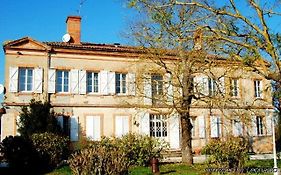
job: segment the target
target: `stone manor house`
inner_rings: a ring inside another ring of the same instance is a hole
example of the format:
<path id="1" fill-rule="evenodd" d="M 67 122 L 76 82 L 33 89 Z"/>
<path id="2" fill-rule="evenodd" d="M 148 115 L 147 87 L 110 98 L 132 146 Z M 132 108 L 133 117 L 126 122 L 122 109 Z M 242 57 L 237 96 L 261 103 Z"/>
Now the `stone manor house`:
<path id="1" fill-rule="evenodd" d="M 165 115 L 146 108 L 137 108 L 126 103 L 133 101 L 150 106 L 154 101 L 138 95 L 137 89 L 135 84 L 137 77 L 135 61 L 139 57 L 140 53 L 136 47 L 124 46 L 117 44 L 99 44 L 80 42 L 80 28 L 81 18 L 77 16 L 69 16 L 66 21 L 67 27 L 67 32 L 71 37 L 66 36 L 65 42 L 41 42 L 28 37 L 6 42 L 3 47 L 5 54 L 5 84 L 6 92 L 3 100 L 7 112 L 1 116 L 1 140 L 10 135 L 18 135 L 16 123 L 20 112 L 20 106 L 28 105 L 32 98 L 39 100 L 49 100 L 54 110 L 58 114 L 57 118 L 63 130 L 69 134 L 71 141 L 76 142 L 82 134 L 93 140 L 98 140 L 103 136 L 121 136 L 129 132 L 140 133 L 163 139 L 170 143 L 171 150 L 179 150 L 181 146 L 180 121 L 176 111 Z M 217 108 L 211 108 L 199 103 L 194 103 L 191 108 L 192 122 L 193 126 L 192 133 L 192 140 L 193 149 L 200 149 L 211 139 L 222 138 L 228 135 L 241 136 L 249 136 L 253 144 L 253 151 L 259 153 L 267 153 L 272 151 L 272 120 L 273 111 L 270 82 L 254 72 L 235 65 L 236 68 L 232 75 L 221 79 L 221 85 L 230 99 L 239 103 L 239 107 L 229 105 L 222 111 Z M 143 85 L 142 90 L 151 95 L 162 94 L 165 88 L 161 82 L 166 77 L 160 74 L 151 74 L 150 83 Z M 205 76 L 196 76 L 196 81 L 201 82 L 206 93 L 213 93 L 216 88 L 213 80 Z M 240 111 L 246 111 L 251 116 L 247 125 L 242 119 L 235 119 L 235 114 Z M 232 61 L 218 60 L 219 65 L 216 69 L 223 70 L 225 64 L 232 65 Z"/>

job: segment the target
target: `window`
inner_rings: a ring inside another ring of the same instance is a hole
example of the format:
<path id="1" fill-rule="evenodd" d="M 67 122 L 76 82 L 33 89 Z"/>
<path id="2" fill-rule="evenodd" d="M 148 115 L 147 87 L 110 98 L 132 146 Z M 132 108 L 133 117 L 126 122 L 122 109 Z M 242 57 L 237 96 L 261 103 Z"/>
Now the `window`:
<path id="1" fill-rule="evenodd" d="M 101 117 L 99 116 L 87 116 L 86 119 L 86 137 L 90 139 L 91 140 L 100 140 L 101 136 Z"/>
<path id="2" fill-rule="evenodd" d="M 61 70 L 57 70 L 56 73 L 56 92 L 69 92 L 69 71 L 63 70 L 65 71 Z"/>
<path id="3" fill-rule="evenodd" d="M 195 135 L 196 133 L 195 134 L 196 128 L 196 117 L 190 117 L 190 121 L 192 125 L 191 134 L 192 138 L 193 137 L 197 136 Z"/>
<path id="4" fill-rule="evenodd" d="M 211 116 L 211 136 L 212 138 L 216 138 L 220 137 L 221 133 L 221 126 L 220 117 L 216 116 Z"/>
<path id="5" fill-rule="evenodd" d="M 238 97 L 239 95 L 239 88 L 238 79 L 232 79 L 231 82 L 231 96 L 234 97 Z"/>
<path id="6" fill-rule="evenodd" d="M 70 134 L 69 118 L 69 117 L 70 116 L 58 116 L 57 119 L 60 126 L 64 135 L 67 136 L 71 135 Z"/>
<path id="7" fill-rule="evenodd" d="M 120 137 L 127 134 L 129 131 L 129 117 L 127 116 L 116 116 L 115 121 L 115 133 L 116 137 Z"/>
<path id="8" fill-rule="evenodd" d="M 257 116 L 256 119 L 257 131 L 257 135 L 263 135 L 264 134 L 263 127 L 263 117 L 259 116 Z"/>
<path id="9" fill-rule="evenodd" d="M 254 94 L 256 98 L 261 98 L 261 81 L 259 80 L 255 80 L 254 83 L 254 88 L 255 94 Z"/>
<path id="10" fill-rule="evenodd" d="M 116 94 L 126 94 L 126 74 L 116 73 L 115 76 L 115 86 Z"/>
<path id="11" fill-rule="evenodd" d="M 33 68 L 19 68 L 19 90 L 20 92 L 25 91 L 32 91 L 33 87 Z"/>
<path id="12" fill-rule="evenodd" d="M 217 89 L 215 80 L 211 78 L 209 78 L 208 81 L 209 95 L 210 96 L 215 96 L 216 94 Z"/>
<path id="13" fill-rule="evenodd" d="M 232 120 L 232 125 L 233 129 L 232 127 L 233 135 L 237 137 L 238 136 L 242 136 L 243 134 L 243 126 L 241 121 L 239 120 Z"/>
<path id="14" fill-rule="evenodd" d="M 150 136 L 155 137 L 167 137 L 167 125 L 166 116 L 162 115 L 160 115 L 150 114 Z"/>
<path id="15" fill-rule="evenodd" d="M 98 93 L 99 91 L 99 74 L 94 72 L 87 72 L 87 93 Z"/>
<path id="16" fill-rule="evenodd" d="M 154 74 L 151 79 L 152 81 L 152 96 L 158 95 L 162 95 L 163 93 L 163 76 L 158 74 Z"/>

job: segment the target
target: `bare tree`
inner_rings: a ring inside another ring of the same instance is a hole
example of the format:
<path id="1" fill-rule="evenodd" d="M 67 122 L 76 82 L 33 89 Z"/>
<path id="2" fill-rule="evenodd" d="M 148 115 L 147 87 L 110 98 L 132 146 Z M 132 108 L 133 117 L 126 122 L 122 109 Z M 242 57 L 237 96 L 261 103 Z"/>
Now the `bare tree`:
<path id="1" fill-rule="evenodd" d="M 181 126 L 181 138 L 182 160 L 184 163 L 193 164 L 191 129 L 192 131 L 191 116 L 190 112 L 193 105 L 199 105 L 211 108 L 217 108 L 223 110 L 228 100 L 225 95 L 224 80 L 230 70 L 233 70 L 233 60 L 229 61 L 221 57 L 209 54 L 208 52 L 213 46 L 203 44 L 210 38 L 204 38 L 202 28 L 198 28 L 198 24 L 203 24 L 204 20 L 208 19 L 210 14 L 199 10 L 195 6 L 172 5 L 165 6 L 170 2 L 164 1 L 131 1 L 130 5 L 140 10 L 142 20 L 137 22 L 132 25 L 132 31 L 131 35 L 138 45 L 140 45 L 144 54 L 137 60 L 137 76 L 136 81 L 138 93 L 144 100 L 144 105 L 139 104 L 139 107 L 158 111 L 156 112 L 167 114 L 175 113 L 179 114 Z M 207 87 L 211 79 L 213 83 L 211 89 Z M 204 81 L 201 76 L 205 76 Z M 152 91 L 148 90 L 151 86 Z"/>

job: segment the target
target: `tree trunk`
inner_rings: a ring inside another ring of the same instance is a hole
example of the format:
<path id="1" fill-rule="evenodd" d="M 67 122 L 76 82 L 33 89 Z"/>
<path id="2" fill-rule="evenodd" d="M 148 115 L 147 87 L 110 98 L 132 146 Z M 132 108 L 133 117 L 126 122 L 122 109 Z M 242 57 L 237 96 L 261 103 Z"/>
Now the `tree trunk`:
<path id="1" fill-rule="evenodd" d="M 192 146 L 192 142 L 191 133 L 192 126 L 189 118 L 189 114 L 186 115 L 188 116 L 181 116 L 181 128 L 182 132 L 181 145 L 182 158 L 182 162 L 189 165 L 193 164 Z"/>

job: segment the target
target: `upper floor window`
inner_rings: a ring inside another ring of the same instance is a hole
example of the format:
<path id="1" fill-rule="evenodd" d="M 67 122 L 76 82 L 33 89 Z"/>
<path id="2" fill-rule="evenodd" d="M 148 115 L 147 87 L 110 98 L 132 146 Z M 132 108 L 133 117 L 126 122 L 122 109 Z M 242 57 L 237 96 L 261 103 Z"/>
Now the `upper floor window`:
<path id="1" fill-rule="evenodd" d="M 127 91 L 126 86 L 126 74 L 120 73 L 116 73 L 115 76 L 115 88 L 116 94 L 126 94 L 126 89 Z"/>
<path id="2" fill-rule="evenodd" d="M 154 74 L 154 76 L 153 74 L 151 78 L 152 82 L 152 96 L 157 95 L 162 95 L 163 93 L 163 76 L 158 74 Z"/>
<path id="3" fill-rule="evenodd" d="M 239 95 L 239 88 L 238 79 L 232 79 L 231 82 L 231 96 L 234 97 L 238 97 Z"/>
<path id="4" fill-rule="evenodd" d="M 150 136 L 155 137 L 167 137 L 167 123 L 166 116 L 164 115 L 160 115 L 150 114 Z"/>
<path id="5" fill-rule="evenodd" d="M 33 87 L 33 68 L 19 68 L 19 91 L 32 91 Z"/>
<path id="6" fill-rule="evenodd" d="M 69 92 L 69 71 L 65 70 L 57 70 L 56 73 L 56 92 Z"/>
<path id="7" fill-rule="evenodd" d="M 87 72 L 87 93 L 98 93 L 99 91 L 99 74 L 95 72 Z"/>
<path id="8" fill-rule="evenodd" d="M 257 98 L 261 98 L 261 94 L 262 96 L 261 91 L 261 81 L 259 80 L 254 80 L 254 96 Z"/>
<path id="9" fill-rule="evenodd" d="M 210 78 L 208 80 L 209 96 L 215 96 L 217 91 L 216 82 L 214 79 Z"/>

